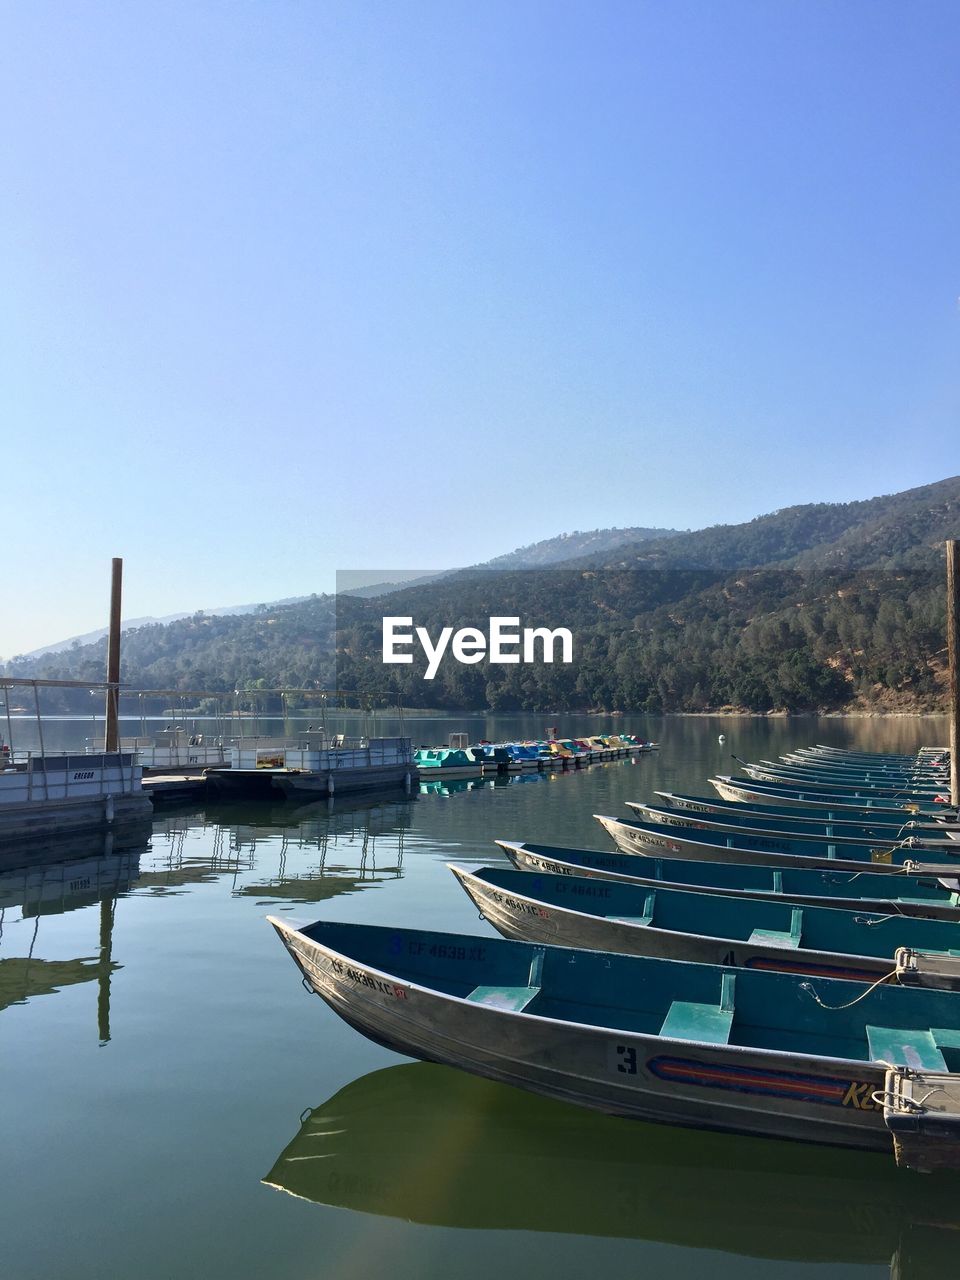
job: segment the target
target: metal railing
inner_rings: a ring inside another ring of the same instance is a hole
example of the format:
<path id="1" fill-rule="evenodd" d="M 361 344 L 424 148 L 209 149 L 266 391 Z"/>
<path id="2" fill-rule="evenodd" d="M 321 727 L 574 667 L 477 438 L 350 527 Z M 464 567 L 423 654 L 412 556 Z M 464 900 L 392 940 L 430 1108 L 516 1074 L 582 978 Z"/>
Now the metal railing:
<path id="1" fill-rule="evenodd" d="M 363 738 L 349 739 L 344 735 L 338 735 L 331 740 L 299 741 L 294 745 L 287 740 L 247 738 L 231 745 L 231 759 L 234 768 L 294 768 L 311 772 L 326 772 L 335 770 L 398 766 L 414 766 L 412 744 L 410 738 Z"/>
<path id="2" fill-rule="evenodd" d="M 88 754 L 20 752 L 15 766 L 0 773 L 0 803 L 8 804 L 70 799 L 93 799 L 116 795 L 128 795 L 140 791 L 141 774 L 134 755 L 128 752 Z"/>

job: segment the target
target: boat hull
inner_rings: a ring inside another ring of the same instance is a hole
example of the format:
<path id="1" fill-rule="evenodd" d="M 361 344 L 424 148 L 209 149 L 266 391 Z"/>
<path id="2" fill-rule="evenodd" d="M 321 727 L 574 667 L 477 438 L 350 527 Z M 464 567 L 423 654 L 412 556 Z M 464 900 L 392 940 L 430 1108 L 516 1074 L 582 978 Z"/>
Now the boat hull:
<path id="1" fill-rule="evenodd" d="M 960 921 L 960 904 L 953 905 L 946 890 L 939 887 L 924 901 L 895 897 L 891 891 L 899 885 L 887 876 L 861 872 L 838 875 L 833 871 L 790 870 L 687 859 L 674 860 L 628 853 L 554 848 L 500 840 L 496 842 L 518 870 L 610 880 L 620 883 L 682 889 L 725 896 L 763 896 L 786 902 L 936 919 Z M 860 897 L 845 896 L 842 881 L 861 890 Z M 919 892 L 914 878 L 900 886 L 909 894 Z M 869 894 L 864 882 L 870 882 Z"/>
<path id="2" fill-rule="evenodd" d="M 816 951 L 753 943 L 747 939 L 682 932 L 589 913 L 589 898 L 583 911 L 492 884 L 464 869 L 453 865 L 449 867 L 483 916 L 502 936 L 520 941 L 737 968 L 757 969 L 858 982 L 878 981 L 894 970 L 894 959 Z M 579 882 L 571 879 L 566 885 L 573 886 Z"/>
<path id="3" fill-rule="evenodd" d="M 626 853 L 767 866 L 776 866 L 851 872 L 900 873 L 906 861 L 922 862 L 926 872 L 940 857 L 939 872 L 945 876 L 960 875 L 960 856 L 953 862 L 947 860 L 941 848 L 934 850 L 881 848 L 871 861 L 843 856 L 842 845 L 835 857 L 758 848 L 753 848 L 686 839 L 676 827 L 664 832 L 645 830 L 637 824 L 602 815 L 594 815 L 619 848 Z"/>
<path id="4" fill-rule="evenodd" d="M 486 767 L 478 763 L 476 766 L 429 767 L 423 765 L 419 766 L 420 779 L 426 781 L 432 778 L 466 778 L 471 777 L 478 778 Z"/>
<path id="5" fill-rule="evenodd" d="M 771 818 L 777 821 L 787 820 L 802 824 L 836 823 L 840 829 L 851 826 L 871 828 L 884 838 L 889 838 L 891 833 L 899 840 L 902 831 L 925 838 L 929 834 L 940 839 L 944 834 L 960 836 L 960 823 L 932 816 L 919 820 L 911 814 L 901 811 L 871 811 L 868 815 L 857 812 L 839 813 L 821 806 L 810 809 L 791 809 L 778 805 L 769 797 L 762 801 L 731 800 L 698 796 L 691 796 L 665 791 L 655 791 L 665 806 L 679 814 L 716 815 L 741 815 L 756 819 Z"/>
<path id="6" fill-rule="evenodd" d="M 410 786 L 419 777 L 416 768 L 408 764 L 351 769 L 347 768 L 315 773 L 293 773 L 273 774 L 273 786 L 290 798 L 296 798 L 381 790 Z M 481 772 L 477 769 L 469 772 L 470 776 L 479 777 Z M 432 771 L 431 776 L 442 771 Z"/>
<path id="7" fill-rule="evenodd" d="M 909 797 L 901 800 L 843 793 L 812 792 L 802 787 L 786 788 L 782 792 L 773 789 L 775 784 L 751 784 L 727 777 L 717 777 L 709 780 L 723 799 L 736 802 L 757 803 L 787 808 L 818 809 L 841 813 L 877 811 L 907 816 L 914 811 Z M 924 800 L 921 804 L 926 805 L 930 802 Z"/>
<path id="8" fill-rule="evenodd" d="M 921 838 L 925 844 L 945 844 L 949 837 L 948 831 L 941 834 L 927 828 L 922 831 L 902 827 L 848 823 L 818 823 L 806 820 L 775 819 L 771 817 L 754 819 L 748 812 L 742 814 L 710 813 L 697 814 L 628 800 L 626 805 L 639 821 L 657 825 L 753 836 L 832 845 L 900 845 L 908 837 Z"/>

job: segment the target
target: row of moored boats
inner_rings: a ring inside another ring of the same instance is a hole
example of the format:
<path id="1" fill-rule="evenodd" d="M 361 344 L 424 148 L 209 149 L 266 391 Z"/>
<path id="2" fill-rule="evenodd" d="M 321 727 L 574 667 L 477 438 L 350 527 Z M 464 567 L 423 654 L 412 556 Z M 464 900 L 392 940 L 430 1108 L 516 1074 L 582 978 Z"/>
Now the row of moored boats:
<path id="1" fill-rule="evenodd" d="M 656 792 L 653 801 L 630 803 L 631 817 L 596 816 L 616 847 L 601 851 L 498 840 L 512 865 L 450 869 L 501 939 L 321 921 L 298 930 L 280 919 L 272 922 L 312 988 L 360 1031 L 397 1050 L 614 1114 L 677 1124 L 880 1150 L 893 1146 L 898 1163 L 918 1170 L 960 1169 L 960 818 L 949 802 L 949 758 L 944 750 L 885 756 L 816 746 L 770 761 L 742 765 L 742 775 L 711 778 L 715 797 Z"/>
<path id="2" fill-rule="evenodd" d="M 416 765 L 424 778 L 478 776 L 482 773 L 515 773 L 562 768 L 577 768 L 594 762 L 639 754 L 656 750 L 659 744 L 629 734 L 560 739 L 556 738 L 498 743 L 484 742 L 464 747 L 418 748 L 414 757 Z"/>

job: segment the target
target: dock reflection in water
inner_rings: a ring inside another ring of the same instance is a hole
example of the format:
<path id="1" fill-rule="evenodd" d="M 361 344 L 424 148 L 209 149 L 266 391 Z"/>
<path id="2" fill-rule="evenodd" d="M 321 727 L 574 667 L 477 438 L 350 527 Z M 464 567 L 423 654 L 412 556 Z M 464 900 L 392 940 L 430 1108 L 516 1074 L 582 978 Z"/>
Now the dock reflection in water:
<path id="1" fill-rule="evenodd" d="M 118 840 L 110 833 L 89 834 L 29 845 L 22 854 L 8 853 L 0 861 L 0 1010 L 83 983 L 97 982 L 97 1031 L 101 1045 L 111 1040 L 111 978 L 124 966 L 114 956 L 113 937 L 117 914 L 130 894 L 180 895 L 199 885 L 225 880 L 230 894 L 271 905 L 316 903 L 403 876 L 403 839 L 410 822 L 409 805 L 368 801 L 356 804 L 293 806 L 262 805 L 167 812 L 154 824 L 127 828 Z M 43 958 L 45 936 L 40 917 L 60 916 L 99 905 L 99 934 L 91 936 L 89 953 L 65 959 Z"/>
<path id="2" fill-rule="evenodd" d="M 110 1041 L 110 981 L 120 966 L 113 958 L 113 929 L 117 901 L 139 878 L 141 856 L 147 849 L 151 825 L 131 825 L 116 841 L 112 832 L 87 834 L 25 846 L 20 858 L 14 850 L 6 854 L 0 867 L 0 945 L 9 911 L 18 911 L 21 923 L 33 922 L 25 955 L 0 955 L 0 1010 L 60 991 L 64 987 L 96 981 L 98 988 L 97 1011 L 98 1036 L 102 1045 Z M 37 954 L 41 918 L 80 910 L 99 904 L 99 932 L 96 953 L 67 959 L 47 959 Z"/>
<path id="3" fill-rule="evenodd" d="M 602 1116 L 433 1064 L 415 1063 L 383 1068 L 353 1081 L 322 1105 L 303 1114 L 300 1129 L 262 1182 L 314 1203 L 434 1226 L 543 1232 L 639 1239 L 777 1260 L 889 1264 L 892 1280 L 942 1280 L 956 1273 L 960 1234 L 960 1177 L 922 1177 L 898 1170 L 887 1157 L 744 1137 L 698 1133 Z"/>
<path id="4" fill-rule="evenodd" d="M 201 880 L 228 878 L 234 896 L 253 897 L 265 903 L 315 903 L 364 888 L 381 880 L 403 878 L 404 835 L 411 825 L 410 803 L 347 798 L 303 805 L 263 803 L 216 806 L 166 816 L 155 830 L 154 847 L 158 857 L 152 870 L 141 875 L 136 888 L 172 889 Z"/>

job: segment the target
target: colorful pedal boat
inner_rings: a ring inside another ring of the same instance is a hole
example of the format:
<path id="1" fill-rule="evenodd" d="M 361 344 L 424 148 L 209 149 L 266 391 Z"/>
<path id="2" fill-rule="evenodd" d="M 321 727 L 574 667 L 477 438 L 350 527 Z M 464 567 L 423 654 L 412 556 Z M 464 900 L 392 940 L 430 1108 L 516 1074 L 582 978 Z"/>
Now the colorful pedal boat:
<path id="1" fill-rule="evenodd" d="M 443 748 L 419 748 L 414 756 L 416 766 L 424 780 L 434 777 L 457 777 L 480 776 L 482 766 L 476 759 L 461 749 Z"/>

